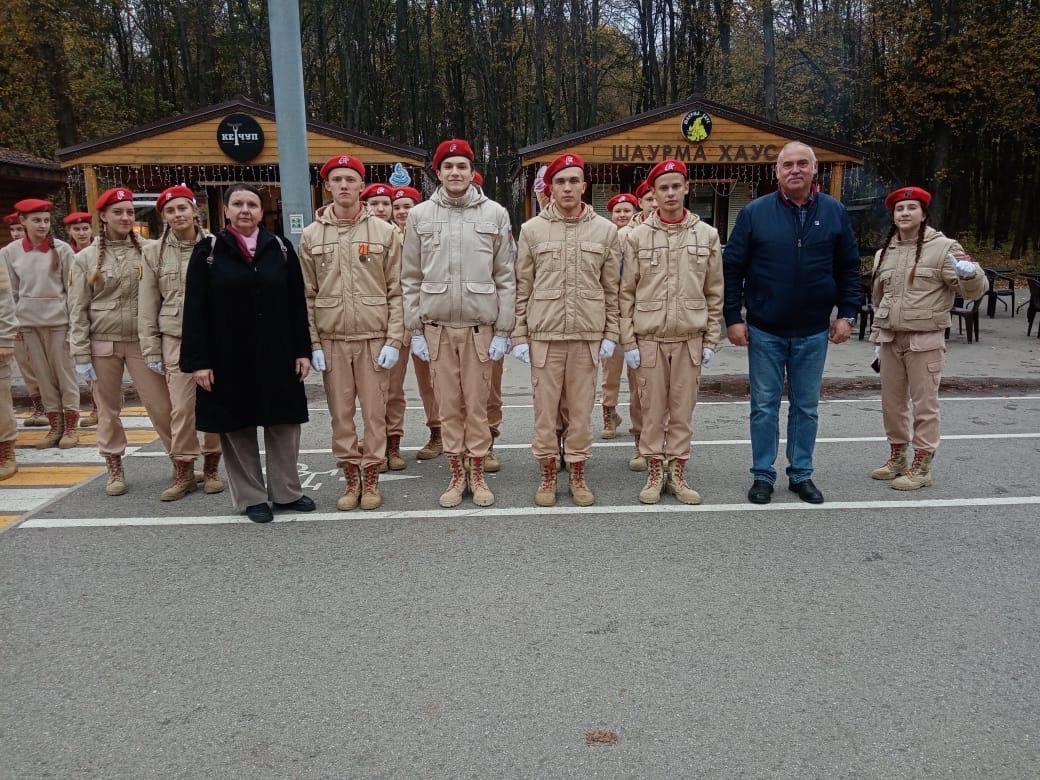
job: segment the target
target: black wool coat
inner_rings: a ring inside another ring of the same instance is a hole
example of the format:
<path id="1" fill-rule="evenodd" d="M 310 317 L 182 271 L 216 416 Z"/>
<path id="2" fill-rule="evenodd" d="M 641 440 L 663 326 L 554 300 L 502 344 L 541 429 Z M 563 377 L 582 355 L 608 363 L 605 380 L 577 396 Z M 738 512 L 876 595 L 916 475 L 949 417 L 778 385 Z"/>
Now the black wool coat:
<path id="1" fill-rule="evenodd" d="M 294 246 L 261 228 L 253 262 L 244 257 L 234 236 L 224 230 L 217 234 L 210 263 L 211 241 L 203 238 L 194 248 L 186 276 L 180 367 L 186 373 L 212 368 L 214 378 L 211 392 L 196 388 L 196 429 L 216 433 L 229 432 L 249 427 L 308 422 L 306 391 L 295 371 L 295 359 L 312 356 L 303 279 Z"/>

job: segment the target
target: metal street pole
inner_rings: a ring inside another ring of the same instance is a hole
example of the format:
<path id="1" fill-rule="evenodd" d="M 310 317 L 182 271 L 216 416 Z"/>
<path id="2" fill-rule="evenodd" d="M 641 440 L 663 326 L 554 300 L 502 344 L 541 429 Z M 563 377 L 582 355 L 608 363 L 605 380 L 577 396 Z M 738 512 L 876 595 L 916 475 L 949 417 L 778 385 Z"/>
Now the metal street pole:
<path id="1" fill-rule="evenodd" d="M 302 232 L 312 213 L 307 146 L 305 101 L 304 96 L 300 18 L 298 0 L 268 0 L 269 22 L 276 121 L 278 136 L 279 164 L 283 223 L 286 235 L 298 250 Z"/>

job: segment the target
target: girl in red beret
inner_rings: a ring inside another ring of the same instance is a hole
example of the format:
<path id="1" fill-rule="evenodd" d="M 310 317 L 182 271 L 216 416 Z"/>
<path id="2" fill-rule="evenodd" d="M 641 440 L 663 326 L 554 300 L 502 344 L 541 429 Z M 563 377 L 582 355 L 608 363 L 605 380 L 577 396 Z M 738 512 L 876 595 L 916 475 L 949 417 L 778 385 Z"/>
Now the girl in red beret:
<path id="1" fill-rule="evenodd" d="M 4 217 L 4 222 L 7 226 L 10 234 L 10 238 L 12 242 L 21 240 L 24 236 L 24 229 L 19 221 L 19 216 L 16 211 Z"/>
<path id="2" fill-rule="evenodd" d="M 107 495 L 114 496 L 125 494 L 128 489 L 122 462 L 127 442 L 120 415 L 124 371 L 128 371 L 149 417 L 167 453 L 171 452 L 171 403 L 163 377 L 148 367 L 141 351 L 138 327 L 139 286 L 144 272 L 143 244 L 134 231 L 135 215 L 132 192 L 125 188 L 113 188 L 103 193 L 94 205 L 102 228 L 96 241 L 74 257 L 70 285 L 71 349 L 77 372 L 84 381 L 94 381 L 94 394 L 98 409 L 97 443 L 108 468 Z"/>
<path id="3" fill-rule="evenodd" d="M 79 253 L 91 243 L 93 238 L 92 216 L 87 212 L 74 212 L 69 214 L 64 218 L 63 223 L 66 227 L 70 245 L 75 253 Z"/>
<path id="4" fill-rule="evenodd" d="M 23 425 L 27 427 L 44 427 L 49 425 L 42 403 L 34 373 L 25 346 L 23 338 L 19 332 L 15 337 L 14 356 L 24 384 L 32 404 L 32 408 L 28 416 L 23 421 Z M 12 244 L 21 241 L 25 234 L 24 228 L 19 221 L 19 216 L 16 211 L 3 217 L 4 224 L 8 227 Z"/>
<path id="5" fill-rule="evenodd" d="M 29 387 L 34 407 L 42 406 L 49 429 L 35 447 L 41 449 L 53 447 L 70 448 L 78 445 L 79 388 L 68 344 L 69 321 L 66 285 L 74 254 L 68 244 L 53 237 L 51 226 L 52 202 L 38 199 L 26 199 L 14 204 L 25 234 L 21 241 L 10 244 L 2 251 L 10 278 L 20 338 L 30 375 L 37 385 L 35 398 Z"/>
<path id="6" fill-rule="evenodd" d="M 871 334 L 880 362 L 883 419 L 891 454 L 886 462 L 870 474 L 876 480 L 892 480 L 893 489 L 912 490 L 933 485 L 931 465 L 940 440 L 940 412 L 938 392 L 945 359 L 945 331 L 951 324 L 950 310 L 957 294 L 967 300 L 979 299 L 988 289 L 988 281 L 982 269 L 967 255 L 959 243 L 927 225 L 931 194 L 919 187 L 901 187 L 884 200 L 894 222 L 881 249 L 876 253 L 870 293 L 876 311 Z M 906 456 L 911 441 L 915 450 L 912 462 Z"/>
<path id="7" fill-rule="evenodd" d="M 139 336 L 143 358 L 152 370 L 164 376 L 172 409 L 171 428 L 174 474 L 173 483 L 161 492 L 160 499 L 164 501 L 177 500 L 196 490 L 194 463 L 201 455 L 203 459 L 203 489 L 206 494 L 221 493 L 225 487 L 218 474 L 221 452 L 219 433 L 202 433 L 200 443 L 195 422 L 196 386 L 194 376 L 179 369 L 185 283 L 188 263 L 197 242 L 210 240 L 210 234 L 201 227 L 194 192 L 183 184 L 167 188 L 158 197 L 156 207 L 164 224 L 161 239 L 146 244 L 143 254 L 145 264 L 139 291 Z"/>

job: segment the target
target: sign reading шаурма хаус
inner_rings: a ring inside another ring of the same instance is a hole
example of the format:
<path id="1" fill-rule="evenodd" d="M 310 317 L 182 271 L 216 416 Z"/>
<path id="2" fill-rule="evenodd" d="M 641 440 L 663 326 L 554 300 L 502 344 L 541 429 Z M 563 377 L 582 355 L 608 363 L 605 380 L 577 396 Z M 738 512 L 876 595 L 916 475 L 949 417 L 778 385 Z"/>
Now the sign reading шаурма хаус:
<path id="1" fill-rule="evenodd" d="M 231 114 L 223 119 L 218 126 L 217 131 L 218 146 L 225 155 L 239 162 L 246 162 L 255 158 L 264 150 L 264 131 L 255 119 L 245 114 Z"/>

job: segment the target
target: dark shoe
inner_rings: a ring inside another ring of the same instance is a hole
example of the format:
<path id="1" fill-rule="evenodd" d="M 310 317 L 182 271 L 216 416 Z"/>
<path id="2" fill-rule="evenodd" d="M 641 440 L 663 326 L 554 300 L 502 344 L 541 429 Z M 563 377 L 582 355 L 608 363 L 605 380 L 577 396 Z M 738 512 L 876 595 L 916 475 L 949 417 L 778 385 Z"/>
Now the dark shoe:
<path id="1" fill-rule="evenodd" d="M 270 506 L 266 502 L 249 506 L 244 510 L 248 518 L 255 523 L 265 523 L 273 521 L 273 514 Z"/>
<path id="2" fill-rule="evenodd" d="M 281 503 L 275 502 L 274 505 L 278 509 L 302 512 L 308 512 L 316 510 L 316 503 L 309 497 L 304 495 L 292 502 L 286 503 Z"/>
<path id="3" fill-rule="evenodd" d="M 789 489 L 798 495 L 800 499 L 808 503 L 815 504 L 822 504 L 824 501 L 824 496 L 810 479 L 799 482 L 789 484 Z"/>
<path id="4" fill-rule="evenodd" d="M 760 504 L 766 504 L 770 503 L 772 494 L 774 489 L 772 484 L 764 480 L 756 479 L 747 494 L 748 499 L 751 503 Z"/>

